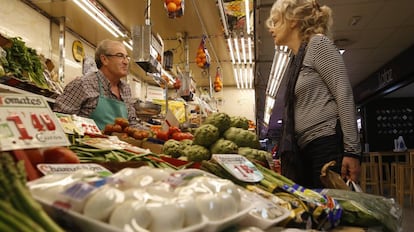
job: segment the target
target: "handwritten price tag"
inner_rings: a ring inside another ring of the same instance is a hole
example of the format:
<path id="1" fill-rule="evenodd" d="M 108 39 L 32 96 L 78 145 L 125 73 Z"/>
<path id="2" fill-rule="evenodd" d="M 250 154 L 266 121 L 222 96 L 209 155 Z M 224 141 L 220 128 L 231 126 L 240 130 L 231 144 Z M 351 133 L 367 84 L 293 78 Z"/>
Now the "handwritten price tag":
<path id="1" fill-rule="evenodd" d="M 99 129 L 94 120 L 89 118 L 81 117 L 76 115 L 72 115 L 59 113 L 55 113 L 65 133 L 70 134 L 75 134 L 75 133 L 80 135 L 91 134 L 96 134 L 101 135 L 102 133 Z"/>
<path id="2" fill-rule="evenodd" d="M 213 154 L 212 159 L 216 160 L 217 162 L 231 174 L 238 179 L 245 182 L 257 182 L 263 179 L 263 174 L 255 167 L 253 163 L 243 156 L 236 154 Z"/>
<path id="3" fill-rule="evenodd" d="M 93 119 L 82 117 L 75 115 L 73 115 L 73 119 L 77 128 L 80 130 L 82 135 L 85 134 L 102 134 L 102 132 L 101 132 Z"/>
<path id="4" fill-rule="evenodd" d="M 36 148 L 55 146 L 67 146 L 70 144 L 57 119 L 44 97 L 36 95 L 30 95 L 10 94 L 0 93 L 0 150 L 4 151 L 8 150 Z"/>

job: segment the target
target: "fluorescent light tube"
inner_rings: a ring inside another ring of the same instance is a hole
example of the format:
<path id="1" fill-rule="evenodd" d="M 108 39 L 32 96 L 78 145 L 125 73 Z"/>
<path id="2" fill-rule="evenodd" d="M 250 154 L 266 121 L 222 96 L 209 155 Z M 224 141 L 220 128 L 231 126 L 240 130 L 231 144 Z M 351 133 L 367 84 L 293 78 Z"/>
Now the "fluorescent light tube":
<path id="1" fill-rule="evenodd" d="M 250 35 L 250 11 L 249 7 L 250 3 L 249 5 L 250 0 L 245 0 L 245 12 L 246 26 L 247 34 Z"/>
<path id="2" fill-rule="evenodd" d="M 234 55 L 232 42 L 231 38 L 227 38 L 227 41 L 230 52 L 231 60 L 232 60 L 232 64 L 235 64 L 235 59 Z"/>
<path id="3" fill-rule="evenodd" d="M 121 32 L 117 26 L 105 15 L 99 10 L 91 3 L 87 0 L 74 0 L 75 4 L 76 4 L 85 12 L 103 27 L 115 37 L 121 37 L 125 36 L 125 34 Z"/>

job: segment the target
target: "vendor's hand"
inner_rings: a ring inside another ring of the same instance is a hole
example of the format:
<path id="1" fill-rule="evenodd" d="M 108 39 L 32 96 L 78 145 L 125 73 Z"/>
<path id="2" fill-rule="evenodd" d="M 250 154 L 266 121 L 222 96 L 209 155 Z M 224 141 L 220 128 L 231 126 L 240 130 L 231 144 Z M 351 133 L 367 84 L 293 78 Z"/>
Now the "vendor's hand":
<path id="1" fill-rule="evenodd" d="M 360 162 L 358 159 L 351 157 L 343 157 L 341 170 L 341 174 L 342 178 L 347 179 L 349 179 L 355 182 L 356 183 L 358 183 L 359 178 L 360 174 Z"/>

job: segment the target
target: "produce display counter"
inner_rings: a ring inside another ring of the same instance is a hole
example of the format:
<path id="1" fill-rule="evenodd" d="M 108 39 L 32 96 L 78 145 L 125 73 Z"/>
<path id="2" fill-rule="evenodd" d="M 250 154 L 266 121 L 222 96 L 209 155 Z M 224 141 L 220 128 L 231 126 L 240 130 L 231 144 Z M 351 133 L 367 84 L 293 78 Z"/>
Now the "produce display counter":
<path id="1" fill-rule="evenodd" d="M 221 112 L 208 117 L 202 126 L 197 128 L 192 137 L 182 138 L 189 135 L 175 127 L 170 127 L 162 141 L 153 134 L 138 128 L 129 128 L 125 121 L 117 118 L 111 127 L 106 127 L 102 134 L 70 135 L 71 145 L 63 147 L 48 147 L 10 151 L 19 160 L 25 160 L 32 170 L 42 172 L 31 178 L 27 184 L 30 194 L 59 226 L 68 231 L 86 231 L 119 232 L 134 227 L 151 231 L 167 231 L 173 228 L 180 232 L 207 231 L 224 231 L 232 227 L 235 231 L 257 226 L 262 231 L 295 228 L 307 231 L 311 228 L 318 230 L 348 231 L 352 227 L 368 228 L 379 226 L 386 231 L 397 231 L 401 224 L 402 212 L 393 199 L 345 190 L 325 189 L 321 191 L 304 188 L 276 172 L 267 163 L 267 153 L 259 149 L 260 143 L 254 132 L 248 130 L 250 124 L 242 118 L 232 118 Z"/>

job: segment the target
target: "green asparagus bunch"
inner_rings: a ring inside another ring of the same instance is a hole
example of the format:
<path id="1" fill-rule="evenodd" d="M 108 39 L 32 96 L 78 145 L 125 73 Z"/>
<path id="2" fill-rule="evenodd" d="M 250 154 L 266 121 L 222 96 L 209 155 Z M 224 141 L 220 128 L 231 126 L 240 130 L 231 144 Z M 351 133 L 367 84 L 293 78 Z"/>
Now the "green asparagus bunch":
<path id="1" fill-rule="evenodd" d="M 0 185 L 2 186 L 0 189 L 0 231 L 5 231 L 40 232 L 44 231 L 51 232 L 64 232 L 49 216 L 43 209 L 39 203 L 32 197 L 30 192 L 26 185 L 26 175 L 23 161 L 15 162 L 9 152 L 0 152 Z"/>

